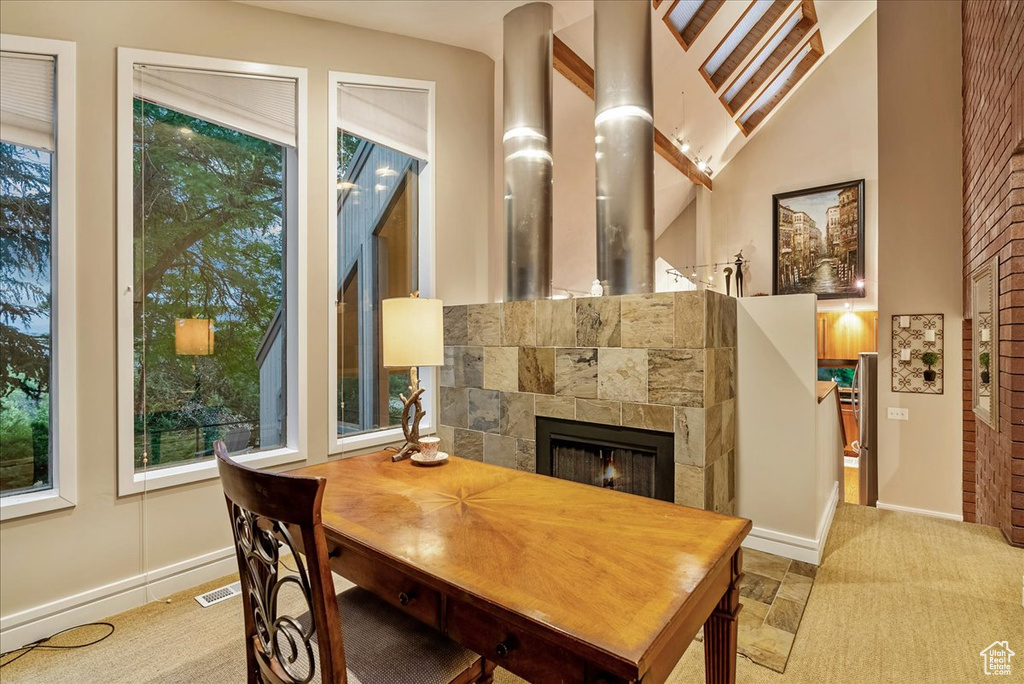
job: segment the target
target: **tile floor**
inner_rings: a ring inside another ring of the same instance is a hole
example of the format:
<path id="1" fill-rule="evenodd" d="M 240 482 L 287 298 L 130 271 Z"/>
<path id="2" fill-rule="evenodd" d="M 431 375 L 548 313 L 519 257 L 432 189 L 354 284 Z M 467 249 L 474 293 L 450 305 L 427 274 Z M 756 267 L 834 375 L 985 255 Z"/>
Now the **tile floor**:
<path id="1" fill-rule="evenodd" d="M 741 582 L 740 599 L 742 606 L 739 617 L 738 636 L 738 651 L 756 663 L 780 673 L 784 672 L 789 656 L 816 574 L 817 566 L 750 549 L 743 549 L 743 577 Z"/>

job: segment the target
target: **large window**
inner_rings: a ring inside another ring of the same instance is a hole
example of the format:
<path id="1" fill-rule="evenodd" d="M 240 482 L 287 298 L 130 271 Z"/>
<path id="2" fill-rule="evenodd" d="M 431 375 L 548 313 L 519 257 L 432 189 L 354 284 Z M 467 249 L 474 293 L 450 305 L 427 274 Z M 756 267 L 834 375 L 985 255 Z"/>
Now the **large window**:
<path id="1" fill-rule="evenodd" d="M 122 425 L 122 440 L 130 440 L 130 465 L 122 444 L 122 491 L 212 475 L 212 443 L 223 439 L 232 453 L 251 459 L 296 450 L 294 363 L 289 363 L 296 347 L 295 257 L 299 199 L 294 176 L 299 173 L 298 102 L 299 83 L 295 75 L 249 74 L 215 64 L 187 65 L 141 54 L 132 56 L 131 68 L 131 171 L 130 298 L 121 304 L 131 323 L 130 357 L 120 367 L 131 387 L 122 381 L 122 408 L 130 406 L 130 438 Z"/>
<path id="2" fill-rule="evenodd" d="M 0 273 L 0 509 L 3 519 L 72 505 L 75 501 L 74 344 L 74 43 L 2 35 L 0 39 Z"/>
<path id="3" fill-rule="evenodd" d="M 336 228 L 332 237 L 334 258 L 331 277 L 335 324 L 332 331 L 334 381 L 331 398 L 335 419 L 330 427 L 333 451 L 388 442 L 400 437 L 401 394 L 409 392 L 410 368 L 384 368 L 381 356 L 381 302 L 386 298 L 405 297 L 416 291 L 429 296 L 432 286 L 432 204 L 431 173 L 432 83 L 336 74 L 332 122 L 332 169 L 336 176 L 337 190 L 330 217 Z M 423 369 L 422 382 L 427 388 L 435 381 L 431 369 Z M 428 423 L 420 427 L 428 431 L 433 412 L 428 410 Z"/>

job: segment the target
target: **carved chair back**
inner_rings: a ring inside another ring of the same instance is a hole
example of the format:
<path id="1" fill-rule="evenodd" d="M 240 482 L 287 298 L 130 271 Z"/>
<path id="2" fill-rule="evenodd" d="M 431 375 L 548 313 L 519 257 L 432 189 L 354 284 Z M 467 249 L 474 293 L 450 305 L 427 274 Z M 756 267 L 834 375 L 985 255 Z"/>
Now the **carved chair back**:
<path id="1" fill-rule="evenodd" d="M 249 683 L 300 684 L 315 682 L 347 684 L 341 628 L 321 518 L 321 504 L 327 480 L 258 471 L 237 463 L 228 456 L 226 445 L 219 440 L 214 446 L 232 528 L 242 590 Z M 292 554 L 296 571 L 282 572 L 281 549 Z M 281 600 L 286 594 L 294 599 L 286 607 Z M 300 536 L 301 544 L 297 544 L 292 534 Z"/>

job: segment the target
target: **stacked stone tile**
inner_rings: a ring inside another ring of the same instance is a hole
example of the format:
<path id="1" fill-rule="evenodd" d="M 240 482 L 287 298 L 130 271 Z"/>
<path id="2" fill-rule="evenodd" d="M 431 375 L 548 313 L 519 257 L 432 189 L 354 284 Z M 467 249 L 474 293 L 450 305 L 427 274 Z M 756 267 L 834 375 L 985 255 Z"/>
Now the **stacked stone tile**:
<path id="1" fill-rule="evenodd" d="M 736 300 L 713 292 L 685 292 L 445 307 L 445 365 L 441 371 L 439 435 L 445 449 L 464 457 L 528 471 L 535 470 L 535 416 L 546 416 L 674 433 L 676 503 L 723 512 L 735 511 L 736 427 L 735 391 Z"/>

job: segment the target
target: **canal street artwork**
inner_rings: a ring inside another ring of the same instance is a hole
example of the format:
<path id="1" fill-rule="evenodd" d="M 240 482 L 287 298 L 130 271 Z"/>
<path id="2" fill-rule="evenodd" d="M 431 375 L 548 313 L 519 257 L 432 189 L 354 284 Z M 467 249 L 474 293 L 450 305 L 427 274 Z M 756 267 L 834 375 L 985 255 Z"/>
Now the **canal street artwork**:
<path id="1" fill-rule="evenodd" d="M 864 288 L 857 283 L 864 278 L 864 181 L 860 180 L 793 192 L 773 195 L 774 229 L 774 294 L 814 293 L 821 298 L 864 297 Z"/>

